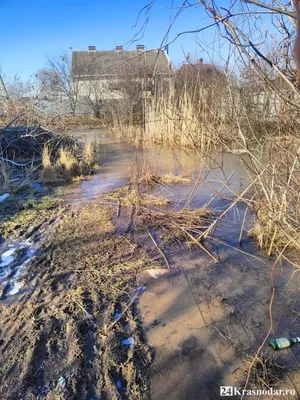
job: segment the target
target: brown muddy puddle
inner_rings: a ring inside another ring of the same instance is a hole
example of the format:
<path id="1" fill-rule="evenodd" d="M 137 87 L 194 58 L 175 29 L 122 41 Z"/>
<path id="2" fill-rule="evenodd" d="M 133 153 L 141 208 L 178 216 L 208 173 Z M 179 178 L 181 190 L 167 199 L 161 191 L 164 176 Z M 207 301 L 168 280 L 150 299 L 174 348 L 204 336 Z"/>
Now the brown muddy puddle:
<path id="1" fill-rule="evenodd" d="M 172 187 L 165 185 L 158 188 L 174 205 L 181 207 L 188 201 L 190 207 L 195 208 L 216 197 L 215 204 L 247 187 L 247 174 L 237 156 L 230 153 L 216 152 L 208 156 L 201 155 L 193 151 L 173 150 L 159 146 L 152 148 L 137 148 L 133 144 L 121 141 L 109 135 L 106 129 L 75 133 L 81 140 L 92 141 L 96 146 L 96 158 L 101 167 L 98 173 L 94 174 L 93 179 L 84 181 L 80 184 L 69 187 L 63 192 L 71 203 L 81 203 L 95 199 L 108 191 L 126 184 L 133 174 L 137 163 L 140 167 L 147 164 L 155 175 L 161 175 L 170 173 L 190 178 L 190 182 L 186 184 L 178 184 Z"/>
<path id="2" fill-rule="evenodd" d="M 206 205 L 210 208 L 219 211 L 225 210 L 231 203 L 234 197 L 248 186 L 248 177 L 240 159 L 232 153 L 216 151 L 209 156 L 198 154 L 194 151 L 174 150 L 159 146 L 152 148 L 137 148 L 131 143 L 124 142 L 112 137 L 106 129 L 93 130 L 73 133 L 82 140 L 91 141 L 96 144 L 96 159 L 101 167 L 91 179 L 65 187 L 59 189 L 59 194 L 63 196 L 70 205 L 77 205 L 98 200 L 106 193 L 112 190 L 126 185 L 132 177 L 138 163 L 140 170 L 145 164 L 157 176 L 168 174 L 177 175 L 188 178 L 188 183 L 162 184 L 143 188 L 147 193 L 164 197 L 169 201 L 168 209 L 179 210 L 186 207 L 193 209 L 202 207 Z M 240 235 L 240 231 L 246 208 L 244 202 L 240 202 L 219 222 L 213 235 L 221 240 L 226 239 L 231 246 L 237 246 Z M 256 249 L 245 233 L 244 237 L 244 246 L 256 253 Z M 250 228 L 253 217 L 250 210 L 247 211 L 244 229 Z M 216 247 L 223 245 L 215 243 Z M 247 158 L 247 154 L 242 157 Z"/>

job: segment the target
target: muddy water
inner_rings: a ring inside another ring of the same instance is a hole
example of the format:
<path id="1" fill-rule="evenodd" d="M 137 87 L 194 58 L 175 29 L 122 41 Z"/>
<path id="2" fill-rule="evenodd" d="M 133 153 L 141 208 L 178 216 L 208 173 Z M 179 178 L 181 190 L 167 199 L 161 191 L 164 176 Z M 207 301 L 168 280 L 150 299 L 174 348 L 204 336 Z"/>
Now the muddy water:
<path id="1" fill-rule="evenodd" d="M 124 185 L 132 176 L 138 163 L 140 168 L 147 165 L 154 174 L 159 176 L 170 173 L 191 178 L 188 184 L 178 184 L 172 187 L 160 185 L 159 190 L 173 202 L 178 208 L 187 204 L 192 207 L 198 207 L 215 197 L 213 204 L 220 206 L 224 199 L 232 197 L 247 185 L 247 174 L 239 158 L 233 154 L 224 152 L 215 152 L 209 155 L 205 155 L 191 150 L 172 150 L 165 147 L 157 146 L 150 148 L 138 148 L 129 142 L 121 141 L 110 135 L 106 128 L 84 132 L 73 132 L 73 135 L 83 141 L 91 141 L 95 143 L 96 149 L 96 158 L 101 167 L 98 173 L 94 174 L 93 179 L 84 181 L 80 184 L 69 187 L 63 192 L 67 199 L 73 204 L 87 202 L 110 190 Z"/>
<path id="2" fill-rule="evenodd" d="M 58 188 L 57 192 L 64 197 L 67 203 L 71 205 L 76 205 L 97 200 L 100 196 L 109 191 L 127 184 L 137 166 L 147 165 L 154 174 L 158 176 L 171 173 L 175 175 L 181 175 L 189 178 L 188 183 L 172 185 L 161 185 L 147 190 L 153 193 L 161 195 L 170 200 L 170 208 L 177 209 L 185 207 L 198 208 L 209 202 L 211 207 L 221 209 L 227 206 L 234 193 L 238 193 L 247 183 L 246 173 L 239 159 L 233 154 L 216 152 L 208 156 L 191 151 L 172 150 L 158 146 L 150 149 L 136 148 L 133 144 L 118 140 L 110 135 L 107 129 L 101 129 L 73 133 L 81 141 L 92 141 L 96 148 L 96 160 L 100 167 L 99 171 L 94 174 L 92 178 L 79 183 Z M 22 289 L 22 282 L 19 277 L 23 266 L 27 264 L 36 252 L 38 244 L 28 241 L 17 240 L 11 243 L 6 242 L 1 244 L 0 249 L 1 258 L 0 265 L 0 287 L 5 288 L 6 296 L 15 295 Z M 220 231 L 220 237 L 229 233 L 232 243 L 238 239 L 240 222 L 244 212 L 244 207 L 241 203 L 228 216 L 230 223 L 225 224 Z"/>
<path id="3" fill-rule="evenodd" d="M 133 175 L 137 165 L 140 169 L 143 165 L 147 165 L 155 175 L 160 176 L 167 174 L 181 175 L 189 178 L 188 183 L 172 185 L 159 185 L 153 188 L 146 188 L 149 193 L 161 195 L 169 200 L 171 209 L 180 209 L 184 207 L 198 208 L 206 204 L 210 207 L 219 211 L 226 209 L 234 197 L 247 187 L 249 181 L 240 156 L 229 153 L 218 151 L 205 155 L 194 151 L 174 150 L 160 146 L 149 148 L 138 148 L 131 143 L 121 141 L 110 135 L 107 129 L 99 129 L 82 132 L 73 132 L 73 135 L 83 141 L 91 141 L 95 143 L 97 161 L 101 166 L 98 172 L 89 180 L 59 189 L 59 194 L 64 196 L 68 204 L 81 204 L 95 200 L 105 193 L 113 189 L 121 187 L 126 184 Z M 225 237 L 230 240 L 231 245 L 237 245 L 242 221 L 244 217 L 245 207 L 244 203 L 238 203 L 217 227 L 216 233 L 221 239 Z M 252 220 L 251 211 L 247 211 L 245 229 L 249 226 Z M 245 241 L 250 245 L 250 240 Z"/>
<path id="4" fill-rule="evenodd" d="M 249 209 L 244 219 L 246 209 L 244 203 L 239 202 L 218 224 L 211 237 L 205 241 L 205 246 L 219 259 L 217 263 L 207 255 L 198 251 L 180 248 L 168 249 L 168 257 L 173 268 L 182 271 L 187 280 L 189 289 L 203 320 L 202 326 L 193 332 L 186 342 L 193 343 L 193 349 L 200 347 L 196 357 L 188 357 L 188 370 L 197 371 L 189 384 L 183 384 L 178 398 L 197 398 L 199 390 L 212 393 L 199 398 L 218 399 L 218 385 L 233 384 L 244 382 L 247 371 L 247 358 L 253 356 L 263 341 L 270 327 L 269 306 L 271 288 L 270 273 L 275 259 L 268 258 L 258 250 L 256 244 L 248 237 L 247 230 L 251 225 L 253 217 Z M 154 194 L 160 194 L 169 199 L 171 209 L 179 209 L 184 207 L 197 208 L 206 205 L 219 212 L 227 208 L 236 196 L 248 186 L 247 174 L 239 157 L 230 153 L 215 152 L 207 155 L 158 147 L 147 149 L 137 148 L 132 144 L 119 141 L 109 135 L 106 130 L 96 130 L 85 133 L 86 140 L 94 140 L 97 144 L 97 157 L 101 167 L 98 173 L 91 179 L 71 187 L 64 193 L 66 200 L 72 204 L 79 204 L 98 199 L 101 195 L 108 191 L 126 184 L 133 175 L 137 163 L 141 165 L 148 163 L 154 174 L 161 175 L 171 173 L 191 178 L 187 184 L 161 185 L 146 189 Z M 273 328 L 270 336 L 274 337 L 299 335 L 300 330 L 300 321 L 298 317 L 300 284 L 297 275 L 293 276 L 295 270 L 291 264 L 281 260 L 277 266 L 275 275 L 276 295 L 274 302 L 272 318 Z M 167 354 L 162 366 L 156 365 L 157 370 L 153 372 L 151 379 L 156 383 L 166 372 L 172 387 L 176 387 L 182 364 L 182 357 L 186 357 L 185 353 L 175 352 L 171 336 L 168 340 L 170 347 L 169 351 L 163 346 Z M 291 353 L 280 353 L 279 362 L 294 371 L 299 368 L 300 346 L 291 348 Z M 149 335 L 156 335 L 156 324 L 165 321 L 158 311 L 154 319 L 155 324 L 149 326 Z M 155 254 L 155 250 L 149 240 L 138 237 L 137 239 L 151 254 Z M 274 358 L 274 353 L 269 354 L 267 342 L 262 352 L 268 357 Z M 300 387 L 297 377 L 291 373 L 290 377 L 296 386 Z M 198 370 L 203 366 L 203 375 L 200 380 Z M 189 316 L 190 321 L 198 327 L 195 314 L 195 321 Z M 240 234 L 242 238 L 242 245 L 238 244 Z M 209 343 L 208 348 L 203 348 L 203 343 Z M 157 399 L 166 399 L 164 393 Z M 152 299 L 147 307 L 153 308 Z M 183 317 L 180 313 L 176 323 Z M 285 382 L 284 388 L 291 385 Z M 166 312 L 167 320 L 170 313 Z M 244 220 L 242 235 L 241 228 Z"/>

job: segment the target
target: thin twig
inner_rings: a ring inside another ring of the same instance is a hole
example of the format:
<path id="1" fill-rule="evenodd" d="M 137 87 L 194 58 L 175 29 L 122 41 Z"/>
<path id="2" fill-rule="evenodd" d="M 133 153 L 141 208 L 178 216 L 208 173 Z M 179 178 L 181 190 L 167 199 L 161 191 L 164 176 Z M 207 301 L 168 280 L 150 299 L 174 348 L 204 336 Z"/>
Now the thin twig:
<path id="1" fill-rule="evenodd" d="M 138 297 L 141 292 L 142 291 L 138 289 L 137 293 L 135 294 L 130 302 L 125 308 L 124 310 L 114 322 L 103 330 L 106 332 L 104 333 L 107 334 L 107 332 L 115 326 L 124 315 L 127 312 L 134 302 Z"/>
<path id="2" fill-rule="evenodd" d="M 158 245 L 154 238 L 150 232 L 149 230 L 148 233 L 152 241 L 164 259 L 167 266 L 169 270 L 170 268 L 171 270 L 171 267 L 167 258 L 164 254 L 163 252 Z"/>

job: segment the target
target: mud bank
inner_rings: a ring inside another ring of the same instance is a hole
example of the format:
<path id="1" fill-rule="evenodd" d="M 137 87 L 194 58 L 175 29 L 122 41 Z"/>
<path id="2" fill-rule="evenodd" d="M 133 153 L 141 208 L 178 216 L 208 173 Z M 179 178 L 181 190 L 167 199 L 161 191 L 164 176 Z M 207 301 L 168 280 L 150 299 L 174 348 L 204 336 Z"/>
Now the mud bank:
<path id="1" fill-rule="evenodd" d="M 41 248 L 39 256 L 26 266 L 26 275 L 22 278 L 26 284 L 31 286 L 30 290 L 20 295 L 19 301 L 9 305 L 1 304 L 0 352 L 0 398 L 5 399 L 95 399 L 148 399 L 150 393 L 148 377 L 149 366 L 152 357 L 143 339 L 140 321 L 136 313 L 136 307 L 134 302 L 121 317 L 116 321 L 128 303 L 134 287 L 137 273 L 146 268 L 158 267 L 137 244 L 131 243 L 127 237 L 115 235 L 115 229 L 111 221 L 111 210 L 95 204 L 86 206 L 79 210 L 69 212 Z M 126 339 L 130 339 L 127 345 Z"/>

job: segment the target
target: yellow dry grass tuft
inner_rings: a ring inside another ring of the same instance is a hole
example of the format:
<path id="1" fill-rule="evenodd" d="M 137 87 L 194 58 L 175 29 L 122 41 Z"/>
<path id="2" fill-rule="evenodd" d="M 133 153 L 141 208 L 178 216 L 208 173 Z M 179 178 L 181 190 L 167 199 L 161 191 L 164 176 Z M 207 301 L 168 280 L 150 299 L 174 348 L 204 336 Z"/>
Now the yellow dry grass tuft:
<path id="1" fill-rule="evenodd" d="M 76 175 L 79 171 L 79 165 L 78 161 L 71 150 L 66 148 L 62 147 L 59 152 L 59 157 L 56 164 L 61 166 L 64 172 L 70 175 L 70 177 Z"/>
<path id="2" fill-rule="evenodd" d="M 140 193 L 135 189 L 133 189 L 129 186 L 125 186 L 114 190 L 106 194 L 104 197 L 105 200 L 117 202 L 121 205 L 127 207 L 132 205 L 141 206 L 166 206 L 170 203 L 167 199 L 161 196 L 157 196 L 145 193 Z"/>
<path id="3" fill-rule="evenodd" d="M 88 143 L 83 150 L 82 157 L 80 161 L 75 148 L 71 148 L 61 147 L 58 152 L 58 157 L 56 161 L 51 161 L 51 153 L 49 147 L 45 145 L 43 152 L 43 157 L 42 162 L 43 168 L 40 175 L 41 179 L 44 183 L 55 183 L 74 180 L 73 179 L 81 180 L 84 175 L 88 175 L 92 172 L 92 168 L 94 163 L 94 152 L 92 143 Z"/>
<path id="4" fill-rule="evenodd" d="M 87 142 L 84 147 L 83 152 L 83 162 L 89 166 L 91 167 L 94 165 L 95 161 L 95 150 L 94 146 L 92 142 Z"/>

